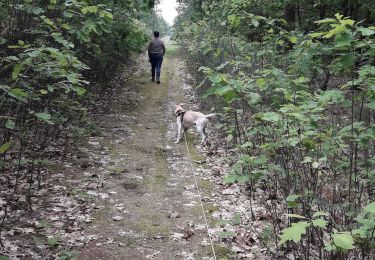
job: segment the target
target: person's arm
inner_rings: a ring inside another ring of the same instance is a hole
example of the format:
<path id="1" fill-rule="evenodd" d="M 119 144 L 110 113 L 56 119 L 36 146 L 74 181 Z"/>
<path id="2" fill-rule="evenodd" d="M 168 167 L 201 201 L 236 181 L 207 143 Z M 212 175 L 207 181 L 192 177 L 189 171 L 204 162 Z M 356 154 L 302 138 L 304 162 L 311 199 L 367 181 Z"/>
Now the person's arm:
<path id="1" fill-rule="evenodd" d="M 150 58 L 151 53 L 152 41 L 150 41 L 148 47 L 148 55 Z"/>
<path id="2" fill-rule="evenodd" d="M 165 54 L 166 50 L 164 43 L 162 43 L 163 52 L 163 56 Z"/>

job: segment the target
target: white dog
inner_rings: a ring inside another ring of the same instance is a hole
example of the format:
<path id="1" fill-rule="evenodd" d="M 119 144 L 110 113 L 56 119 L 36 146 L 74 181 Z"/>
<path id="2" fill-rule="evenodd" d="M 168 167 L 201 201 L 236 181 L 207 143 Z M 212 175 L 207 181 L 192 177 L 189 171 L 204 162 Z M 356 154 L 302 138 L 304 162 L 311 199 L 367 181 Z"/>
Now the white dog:
<path id="1" fill-rule="evenodd" d="M 209 121 L 208 118 L 210 118 L 216 116 L 216 114 L 214 113 L 206 115 L 202 113 L 193 111 L 185 111 L 182 104 L 174 106 L 176 107 L 175 112 L 178 130 L 178 134 L 177 139 L 175 143 L 178 143 L 182 138 L 185 133 L 192 124 L 195 124 L 198 132 L 201 136 L 201 144 L 204 144 L 207 138 L 206 132 L 205 130 L 206 126 Z M 181 136 L 182 127 L 184 131 Z"/>

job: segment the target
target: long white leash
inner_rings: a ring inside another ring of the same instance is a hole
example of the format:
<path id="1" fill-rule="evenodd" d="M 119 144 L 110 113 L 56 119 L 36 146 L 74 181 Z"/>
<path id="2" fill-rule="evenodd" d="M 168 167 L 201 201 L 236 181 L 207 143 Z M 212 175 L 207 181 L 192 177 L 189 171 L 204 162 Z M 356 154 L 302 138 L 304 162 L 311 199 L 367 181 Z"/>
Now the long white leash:
<path id="1" fill-rule="evenodd" d="M 191 168 L 191 172 L 194 178 L 196 188 L 199 198 L 201 207 L 205 222 L 206 226 L 207 232 L 211 246 L 213 254 L 215 260 L 217 259 L 213 243 L 210 232 L 209 233 L 209 228 L 207 219 L 203 204 L 200 190 L 198 185 L 196 175 L 195 177 L 193 165 L 189 148 L 187 142 L 186 137 L 186 133 L 184 133 L 184 137 L 185 143 L 187 150 L 189 158 Z"/>
<path id="2" fill-rule="evenodd" d="M 184 137 L 185 143 L 187 150 L 189 158 L 189 160 L 191 168 L 191 172 L 194 178 L 194 180 L 197 192 L 199 197 L 201 208 L 205 222 L 206 228 L 210 243 L 214 259 L 214 260 L 218 260 L 217 259 L 211 235 L 209 232 L 209 228 L 207 219 L 203 204 L 201 195 L 200 191 L 194 171 L 193 165 L 189 148 L 187 142 L 186 137 L 186 133 L 184 133 Z M 168 84 L 168 95 L 169 99 L 171 98 L 170 87 Z"/>

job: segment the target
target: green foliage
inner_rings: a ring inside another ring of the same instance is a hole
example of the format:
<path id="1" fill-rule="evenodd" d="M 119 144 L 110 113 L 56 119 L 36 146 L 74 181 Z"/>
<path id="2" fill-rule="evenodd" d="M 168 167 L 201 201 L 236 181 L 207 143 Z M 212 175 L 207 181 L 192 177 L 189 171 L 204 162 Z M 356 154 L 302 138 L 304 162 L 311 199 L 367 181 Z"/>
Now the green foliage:
<path id="1" fill-rule="evenodd" d="M 292 223 L 292 226 L 288 228 L 285 228 L 282 232 L 284 233 L 281 235 L 281 239 L 280 241 L 281 243 L 285 243 L 287 241 L 292 241 L 297 242 L 301 240 L 301 236 L 304 234 L 306 234 L 306 228 L 310 226 L 310 223 L 309 223 L 305 221 L 300 221 L 302 222 Z"/>
<path id="2" fill-rule="evenodd" d="M 42 174 L 50 163 L 50 158 L 65 154 L 72 145 L 78 145 L 84 135 L 89 134 L 92 125 L 89 121 L 88 112 L 94 108 L 97 97 L 108 96 L 111 91 L 111 83 L 121 64 L 126 66 L 132 61 L 132 56 L 143 51 L 149 38 L 145 20 L 140 20 L 151 13 L 155 1 L 151 0 L 88 1 L 78 0 L 60 1 L 28 0 L 11 2 L 1 0 L 0 7 L 0 154 L 0 175 L 5 175 L 8 181 L 7 188 L 14 189 L 14 195 L 35 198 L 34 192 L 41 188 L 43 180 L 51 174 Z M 27 199 L 28 207 L 14 198 L 13 194 L 9 198 L 9 210 L 32 209 L 34 200 Z M 16 220 L 12 219 L 9 226 L 9 211 L 5 209 L 0 226 L 0 233 L 3 240 L 3 229 L 12 226 Z M 59 259 L 75 259 L 77 254 L 66 250 L 59 255 Z M 42 243 L 48 244 L 51 249 L 58 246 L 59 242 L 57 238 L 51 237 Z"/>
<path id="3" fill-rule="evenodd" d="M 59 243 L 58 239 L 55 237 L 51 237 L 47 238 L 47 244 L 52 247 L 58 245 Z"/>
<path id="4" fill-rule="evenodd" d="M 375 228 L 375 202 L 372 202 L 364 208 L 360 214 L 355 218 L 358 224 L 358 228 L 352 230 L 352 233 L 358 243 L 363 244 L 371 243 L 370 244 L 371 247 L 375 247 L 374 243 L 370 241 L 373 237 L 373 231 Z"/>
<path id="5" fill-rule="evenodd" d="M 80 252 L 74 251 L 61 251 L 63 252 L 59 253 L 58 259 L 61 260 L 73 260 L 77 259 L 77 257 L 79 253 Z"/>
<path id="6" fill-rule="evenodd" d="M 342 250 L 349 250 L 354 248 L 353 244 L 354 244 L 353 238 L 350 233 L 344 232 L 342 233 L 337 233 L 332 235 L 333 239 L 333 244 L 338 248 Z"/>
<path id="7" fill-rule="evenodd" d="M 297 201 L 301 196 L 296 194 L 292 194 L 294 195 L 289 195 L 286 199 L 288 209 L 289 208 L 295 208 L 301 204 Z"/>
<path id="8" fill-rule="evenodd" d="M 224 183 L 248 183 L 250 192 L 259 188 L 266 193 L 267 200 L 263 206 L 268 209 L 274 227 L 279 227 L 280 215 L 285 214 L 298 221 L 285 228 L 274 238 L 273 247 L 279 244 L 278 237 L 292 248 L 297 257 L 302 259 L 313 250 L 324 252 L 323 258 L 332 257 L 331 252 L 336 251 L 349 257 L 360 254 L 368 255 L 374 247 L 368 232 L 373 227 L 369 218 L 374 217 L 364 211 L 356 217 L 363 204 L 373 200 L 374 194 L 370 187 L 375 183 L 374 167 L 375 141 L 374 118 L 375 96 L 374 92 L 375 72 L 373 64 L 375 53 L 375 29 L 371 24 L 374 18 L 370 15 L 373 5 L 365 1 L 353 1 L 350 7 L 343 1 L 319 2 L 299 1 L 203 1 L 199 4 L 183 1 L 181 13 L 177 20 L 174 35 L 182 47 L 187 50 L 189 63 L 202 79 L 199 89 L 207 103 L 214 103 L 222 113 L 222 121 L 218 127 L 226 141 L 232 163 L 231 170 L 224 178 Z M 270 210 L 270 201 L 281 201 L 283 208 Z"/>
<path id="9" fill-rule="evenodd" d="M 222 231 L 218 233 L 219 237 L 225 239 L 230 239 L 234 237 L 235 235 L 235 233 L 231 231 Z"/>
<path id="10" fill-rule="evenodd" d="M 114 7 L 111 2 L 103 1 L 92 3 L 85 1 L 66 1 L 61 3 L 40 1 L 26 1 L 10 7 L 11 12 L 4 6 L 0 6 L 0 13 L 6 18 L 2 24 L 5 28 L 10 28 L 13 32 L 1 35 L 1 54 L 0 87 L 2 108 L 9 111 L 17 111 L 18 114 L 13 114 L 8 118 L 3 116 L 0 122 L 8 130 L 8 134 L 3 136 L 3 143 L 10 140 L 12 135 L 19 131 L 32 133 L 30 126 L 47 129 L 52 128 L 57 129 L 63 125 L 70 123 L 74 125 L 84 118 L 86 109 L 83 107 L 90 102 L 85 94 L 94 87 L 89 81 L 106 81 L 111 78 L 120 64 L 128 61 L 131 54 L 141 51 L 148 39 L 144 31 L 145 24 L 134 18 L 148 11 L 153 1 L 120 1 Z M 18 26 L 10 26 L 10 21 L 22 18 L 30 22 L 23 24 L 21 20 L 14 23 Z M 10 114 L 5 110 L 1 114 Z M 106 85 L 102 83 L 104 91 Z M 18 147 L 15 142 L 14 148 Z"/>
<path id="11" fill-rule="evenodd" d="M 5 143 L 0 146 L 0 154 L 4 154 L 11 146 L 11 142 L 7 142 Z"/>

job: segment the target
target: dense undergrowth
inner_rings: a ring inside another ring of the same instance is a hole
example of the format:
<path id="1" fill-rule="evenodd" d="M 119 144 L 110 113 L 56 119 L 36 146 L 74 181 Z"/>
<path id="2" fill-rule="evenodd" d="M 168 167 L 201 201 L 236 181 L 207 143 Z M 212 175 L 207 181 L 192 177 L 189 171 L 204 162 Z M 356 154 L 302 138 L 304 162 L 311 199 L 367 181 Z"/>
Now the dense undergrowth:
<path id="1" fill-rule="evenodd" d="M 17 219 L 9 219 L 10 213 L 24 211 L 32 213 L 34 194 L 42 185 L 47 175 L 45 170 L 51 163 L 52 159 L 64 156 L 74 144 L 93 130 L 89 114 L 95 106 L 95 100 L 105 97 L 111 90 L 110 82 L 121 64 L 130 64 L 133 55 L 142 51 L 151 34 L 151 29 L 163 29 L 167 34 L 168 28 L 164 20 L 155 13 L 153 0 L 86 1 L 72 0 L 28 0 L 18 1 L 9 0 L 0 2 L 0 177 L 0 245 L 4 237 L 2 231 L 17 226 Z"/>
<path id="2" fill-rule="evenodd" d="M 256 234 L 273 257 L 292 257 L 296 259 L 374 259 L 375 209 L 374 195 L 375 174 L 374 167 L 375 113 L 375 28 L 374 24 L 375 6 L 371 1 L 252 1 L 245 0 L 229 1 L 199 1 L 183 0 L 175 28 L 175 37 L 186 51 L 190 69 L 198 70 L 205 79 L 199 89 L 205 90 L 204 98 L 209 98 L 222 113 L 222 123 L 219 127 L 226 137 L 228 145 L 232 147 L 233 170 L 225 178 L 226 183 L 240 182 L 249 185 L 250 193 L 258 189 L 264 190 L 266 195 L 258 199 L 269 213 L 262 234 Z"/>

